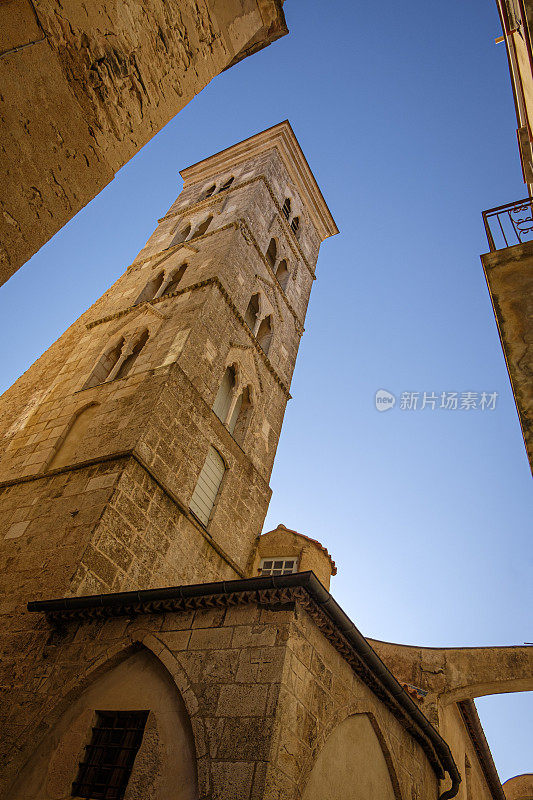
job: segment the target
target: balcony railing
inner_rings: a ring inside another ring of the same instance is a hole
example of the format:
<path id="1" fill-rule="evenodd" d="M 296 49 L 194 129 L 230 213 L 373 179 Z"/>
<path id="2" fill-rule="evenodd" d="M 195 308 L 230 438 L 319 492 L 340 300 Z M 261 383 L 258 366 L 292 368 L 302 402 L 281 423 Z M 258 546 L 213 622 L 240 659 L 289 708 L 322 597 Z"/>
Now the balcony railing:
<path id="1" fill-rule="evenodd" d="M 482 213 L 485 229 L 491 252 L 528 241 L 533 240 L 533 196 L 528 198 L 487 210 Z"/>

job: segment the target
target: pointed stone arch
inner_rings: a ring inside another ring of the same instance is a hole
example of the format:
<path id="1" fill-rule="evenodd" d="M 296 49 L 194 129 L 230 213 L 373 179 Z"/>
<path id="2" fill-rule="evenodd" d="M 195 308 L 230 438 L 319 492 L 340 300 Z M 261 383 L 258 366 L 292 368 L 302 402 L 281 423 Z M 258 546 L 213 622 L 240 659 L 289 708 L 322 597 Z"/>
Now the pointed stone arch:
<path id="1" fill-rule="evenodd" d="M 380 800 L 404 800 L 390 747 L 382 728 L 374 714 L 356 703 L 339 710 L 322 729 L 313 742 L 311 752 L 303 764 L 297 784 L 297 796 L 303 800 L 314 800 L 315 796 L 321 796 L 319 787 L 320 781 L 321 760 L 325 767 L 324 776 L 331 790 L 331 773 L 334 769 L 328 749 L 337 754 L 341 763 L 343 762 L 342 746 L 346 747 L 357 738 L 365 740 L 366 746 L 364 756 L 369 765 L 368 775 L 379 776 L 378 762 L 382 758 L 381 769 L 382 786 L 379 792 Z M 348 800 L 366 799 L 364 785 L 361 791 L 361 795 L 348 793 L 348 787 L 344 786 L 339 795 Z M 355 764 L 351 759 L 345 758 L 346 764 Z M 360 774 L 357 786 L 362 786 L 362 778 Z M 343 776 L 337 776 L 341 784 Z M 313 776 L 317 785 L 312 785 Z M 331 795 L 332 800 L 336 800 L 336 796 Z M 360 752 L 355 748 L 354 753 Z"/>
<path id="2" fill-rule="evenodd" d="M 73 415 L 55 445 L 52 452 L 44 465 L 44 471 L 58 468 L 76 459 L 77 454 L 83 447 L 85 436 L 95 417 L 97 415 L 100 404 L 94 401 L 85 404 L 78 409 Z"/>
<path id="3" fill-rule="evenodd" d="M 280 321 L 283 319 L 281 310 L 277 295 L 277 289 L 275 285 L 272 281 L 267 280 L 260 275 L 256 275 L 260 291 L 265 295 L 270 306 L 270 313 L 273 313 Z M 266 303 L 265 305 L 265 315 L 268 313 Z"/>
<path id="4" fill-rule="evenodd" d="M 256 400 L 263 390 L 258 362 L 254 356 L 254 348 L 249 345 L 242 345 L 232 342 L 226 358 L 226 366 L 236 364 L 239 374 L 239 378 L 242 385 L 251 384 Z"/>
<path id="5" fill-rule="evenodd" d="M 34 737 L 22 753 L 24 759 L 8 795 L 14 800 L 39 800 L 46 786 L 46 796 L 69 796 L 71 783 L 76 777 L 77 764 L 90 735 L 96 709 L 104 707 L 129 709 L 136 704 L 150 710 L 142 743 L 134 763 L 124 800 L 140 796 L 152 797 L 151 791 L 161 800 L 193 800 L 204 791 L 199 784 L 199 776 L 206 771 L 199 769 L 198 755 L 202 755 L 204 734 L 202 721 L 197 719 L 198 703 L 185 672 L 177 660 L 164 644 L 149 632 L 135 628 L 132 638 L 107 649 L 102 656 L 93 661 L 85 674 L 65 682 L 59 694 L 58 701 L 38 728 Z M 144 671 L 140 681 L 139 670 Z M 181 787 L 176 795 L 176 786 Z"/>

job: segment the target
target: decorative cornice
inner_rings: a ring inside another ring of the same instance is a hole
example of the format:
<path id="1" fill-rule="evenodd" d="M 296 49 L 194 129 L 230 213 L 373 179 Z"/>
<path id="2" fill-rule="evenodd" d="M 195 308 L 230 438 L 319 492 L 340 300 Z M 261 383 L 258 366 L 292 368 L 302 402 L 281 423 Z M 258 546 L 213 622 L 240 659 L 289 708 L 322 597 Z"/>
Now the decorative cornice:
<path id="1" fill-rule="evenodd" d="M 287 399 L 292 399 L 287 385 L 279 375 L 260 346 L 255 337 L 246 324 L 242 316 L 225 288 L 217 277 L 212 277 L 175 291 L 161 296 L 150 301 L 146 305 L 153 305 L 173 297 L 198 290 L 207 286 L 212 285 L 217 287 L 233 314 L 251 341 L 252 345 L 277 384 L 278 384 L 284 393 Z M 90 329 L 100 324 L 126 315 L 142 306 L 132 306 L 128 308 L 86 324 L 86 328 Z"/>
<path id="2" fill-rule="evenodd" d="M 243 578 L 244 574 L 241 568 L 217 543 L 202 524 L 194 517 L 185 504 L 167 484 L 162 480 L 136 451 L 132 447 L 131 449 L 109 454 L 47 471 L 6 480 L 0 482 L 0 489 L 24 483 L 51 478 L 58 475 L 87 468 L 105 463 L 130 459 L 138 463 L 140 467 L 144 470 L 175 505 L 179 512 L 189 520 L 199 531 L 223 560 L 233 569 L 236 574 Z"/>
<path id="3" fill-rule="evenodd" d="M 180 171 L 186 187 L 212 179 L 214 175 L 233 170 L 240 164 L 265 155 L 270 152 L 275 151 L 286 169 L 289 180 L 294 183 L 318 234 L 322 240 L 338 232 L 335 222 L 288 120 L 284 121 L 243 141 L 239 142 Z"/>
<path id="4" fill-rule="evenodd" d="M 289 401 L 291 397 L 288 387 L 275 370 L 270 361 L 260 346 L 255 337 L 248 327 L 244 319 L 233 302 L 227 291 L 217 277 L 206 280 L 217 287 L 236 318 L 250 339 L 257 353 L 276 382 L 280 387 Z"/>
<path id="5" fill-rule="evenodd" d="M 282 211 L 282 209 L 274 193 L 272 186 L 265 175 L 261 174 L 238 184 L 232 185 L 229 189 L 224 192 L 224 197 L 247 186 L 259 181 L 263 182 L 274 204 L 286 235 L 288 244 L 294 256 L 298 259 L 302 260 L 313 280 L 316 280 L 316 275 L 302 249 L 299 241 Z M 189 205 L 182 209 L 170 213 L 166 215 L 158 220 L 158 224 L 177 217 L 188 215 L 194 211 L 216 205 L 218 201 L 218 195 L 202 201 L 198 201 Z M 128 268 L 142 264 L 151 257 L 147 257 L 139 262 L 135 261 Z"/>
<path id="6" fill-rule="evenodd" d="M 298 316 L 298 315 L 280 284 L 245 219 L 240 217 L 238 220 L 228 223 L 225 225 L 207 232 L 201 236 L 195 237 L 192 241 L 200 241 L 223 231 L 233 228 L 240 231 L 248 244 L 253 245 L 270 275 L 279 289 L 280 294 L 293 317 L 298 335 L 303 335 L 304 327 Z M 181 243 L 174 246 L 155 253 L 137 262 L 133 262 L 127 269 L 135 269 L 139 268 L 148 262 L 161 256 L 153 265 L 153 269 L 159 266 L 168 258 L 185 245 Z M 117 312 L 116 314 L 101 319 L 100 321 L 105 321 L 126 312 Z M 92 327 L 94 323 L 89 323 L 87 327 Z M 315 279 L 315 275 L 311 272 L 313 279 Z M 195 248 L 194 252 L 199 252 Z"/>
<path id="7" fill-rule="evenodd" d="M 27 603 L 30 612 L 44 612 L 53 624 L 62 624 L 71 619 L 87 620 L 143 614 L 159 614 L 256 604 L 261 606 L 280 607 L 297 604 L 305 610 L 323 635 L 350 666 L 353 671 L 391 712 L 408 733 L 421 746 L 438 778 L 443 779 L 446 771 L 452 779 L 452 789 L 442 794 L 440 798 L 456 796 L 460 782 L 460 776 L 447 744 L 381 661 L 364 638 L 311 571 L 284 576 L 251 578 L 241 580 L 81 597 L 75 597 Z"/>
<path id="8" fill-rule="evenodd" d="M 254 246 L 263 263 L 266 268 L 268 273 L 274 282 L 274 286 L 279 287 L 279 293 L 294 319 L 296 330 L 300 338 L 303 334 L 304 330 L 303 324 L 300 320 L 298 315 L 284 291 L 266 257 L 260 248 L 257 241 L 254 236 L 245 219 L 239 219 L 239 228 L 246 241 L 248 241 L 247 236 L 250 238 L 249 244 Z M 278 304 L 277 293 L 276 295 L 276 301 Z"/>

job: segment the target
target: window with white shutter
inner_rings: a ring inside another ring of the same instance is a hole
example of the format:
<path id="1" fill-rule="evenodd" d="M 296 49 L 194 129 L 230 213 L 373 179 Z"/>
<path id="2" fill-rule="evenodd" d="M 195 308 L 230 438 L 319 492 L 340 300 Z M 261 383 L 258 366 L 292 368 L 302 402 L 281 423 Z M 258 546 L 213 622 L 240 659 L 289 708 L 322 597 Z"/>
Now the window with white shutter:
<path id="1" fill-rule="evenodd" d="M 224 474 L 226 468 L 224 461 L 216 449 L 211 446 L 207 455 L 206 460 L 200 474 L 190 502 L 190 509 L 201 522 L 207 526 Z"/>

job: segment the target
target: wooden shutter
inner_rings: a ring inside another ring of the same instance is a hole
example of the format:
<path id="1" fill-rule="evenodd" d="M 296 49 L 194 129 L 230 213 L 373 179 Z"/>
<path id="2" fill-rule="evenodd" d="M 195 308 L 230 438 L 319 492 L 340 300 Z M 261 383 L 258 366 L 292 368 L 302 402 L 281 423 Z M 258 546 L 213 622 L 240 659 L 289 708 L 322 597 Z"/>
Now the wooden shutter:
<path id="1" fill-rule="evenodd" d="M 200 474 L 190 502 L 190 509 L 204 525 L 207 525 L 220 487 L 225 470 L 225 464 L 222 458 L 218 452 L 214 447 L 210 447 L 206 460 Z"/>

